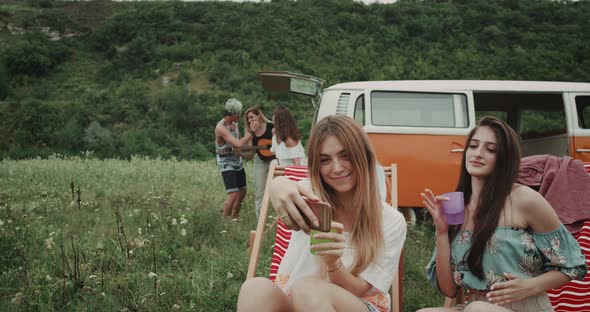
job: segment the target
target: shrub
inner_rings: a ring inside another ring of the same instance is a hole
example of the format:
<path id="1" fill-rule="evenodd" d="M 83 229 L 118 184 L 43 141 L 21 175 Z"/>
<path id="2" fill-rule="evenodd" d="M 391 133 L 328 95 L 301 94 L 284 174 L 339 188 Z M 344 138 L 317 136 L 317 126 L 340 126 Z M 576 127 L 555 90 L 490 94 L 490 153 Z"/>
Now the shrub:
<path id="1" fill-rule="evenodd" d="M 50 69 L 66 60 L 69 53 L 62 43 L 50 41 L 44 34 L 38 33 L 27 34 L 25 39 L 8 48 L 5 52 L 4 62 L 10 74 L 15 75 L 26 75 L 41 76 L 47 74 Z"/>
<path id="2" fill-rule="evenodd" d="M 88 149 L 96 152 L 103 156 L 108 156 L 112 155 L 114 148 L 112 133 L 110 129 L 104 128 L 97 121 L 94 121 L 85 129 L 85 133 L 83 139 L 87 145 Z"/>
<path id="3" fill-rule="evenodd" d="M 0 100 L 4 100 L 7 96 L 9 91 L 9 84 L 7 72 L 5 66 L 0 61 Z"/>

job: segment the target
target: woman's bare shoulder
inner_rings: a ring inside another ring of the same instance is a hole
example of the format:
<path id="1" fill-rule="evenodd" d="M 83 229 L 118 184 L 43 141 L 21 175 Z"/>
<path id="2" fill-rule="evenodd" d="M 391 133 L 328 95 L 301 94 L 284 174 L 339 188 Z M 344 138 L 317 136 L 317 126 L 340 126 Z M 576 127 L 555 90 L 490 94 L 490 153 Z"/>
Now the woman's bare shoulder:
<path id="1" fill-rule="evenodd" d="M 541 194 L 527 186 L 519 184 L 515 184 L 510 195 L 513 207 L 519 215 L 521 215 L 529 226 L 532 227 L 535 232 L 545 232 L 554 228 L 559 224 L 559 220 L 554 210 L 544 197 Z"/>

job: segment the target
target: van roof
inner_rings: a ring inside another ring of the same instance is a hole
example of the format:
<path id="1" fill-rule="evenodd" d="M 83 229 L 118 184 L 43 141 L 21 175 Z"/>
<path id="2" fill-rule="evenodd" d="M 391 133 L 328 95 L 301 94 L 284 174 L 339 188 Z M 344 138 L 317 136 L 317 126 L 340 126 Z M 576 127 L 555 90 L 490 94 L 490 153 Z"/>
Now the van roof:
<path id="1" fill-rule="evenodd" d="M 503 91 L 558 92 L 566 91 L 569 92 L 590 92 L 590 83 L 570 82 L 536 81 L 520 81 L 498 80 L 394 80 L 390 81 L 364 81 L 340 83 L 331 86 L 325 90 L 347 89 L 395 90 L 406 91 L 406 90 L 419 91 L 437 90 L 470 91 L 488 91 L 492 92 Z"/>

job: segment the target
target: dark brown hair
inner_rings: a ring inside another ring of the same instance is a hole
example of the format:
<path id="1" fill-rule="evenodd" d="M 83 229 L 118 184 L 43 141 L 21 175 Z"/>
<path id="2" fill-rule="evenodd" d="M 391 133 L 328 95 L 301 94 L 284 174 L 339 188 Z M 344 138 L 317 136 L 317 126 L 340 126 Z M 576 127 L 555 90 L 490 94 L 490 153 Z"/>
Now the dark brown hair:
<path id="1" fill-rule="evenodd" d="M 283 142 L 287 140 L 287 138 L 291 138 L 294 140 L 298 141 L 301 139 L 301 135 L 297 127 L 296 122 L 294 117 L 291 113 L 286 107 L 282 106 L 278 106 L 273 112 L 274 120 L 274 127 L 276 136 Z"/>
<path id="2" fill-rule="evenodd" d="M 468 135 L 463 153 L 462 164 L 459 181 L 456 190 L 464 193 L 465 205 L 468 205 L 472 194 L 471 176 L 466 169 L 466 152 L 473 137 L 478 129 L 482 127 L 488 127 L 496 134 L 496 161 L 494 169 L 485 181 L 476 204 L 475 202 L 474 228 L 472 238 L 472 245 L 467 255 L 467 263 L 471 272 L 480 279 L 484 279 L 485 275 L 482 266 L 482 260 L 488 242 L 497 228 L 499 219 L 512 188 L 518 177 L 521 154 L 518 137 L 513 129 L 500 119 L 485 115 L 479 122 L 477 126 Z M 449 237 L 451 242 L 460 229 L 461 225 L 449 226 Z"/>

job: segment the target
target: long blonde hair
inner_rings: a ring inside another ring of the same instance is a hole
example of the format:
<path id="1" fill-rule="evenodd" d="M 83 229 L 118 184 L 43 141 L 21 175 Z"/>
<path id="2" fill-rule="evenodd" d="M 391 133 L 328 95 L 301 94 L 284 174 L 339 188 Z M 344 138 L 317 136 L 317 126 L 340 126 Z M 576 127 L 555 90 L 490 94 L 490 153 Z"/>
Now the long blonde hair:
<path id="1" fill-rule="evenodd" d="M 324 118 L 314 126 L 310 135 L 307 150 L 309 157 L 309 171 L 311 183 L 314 190 L 322 199 L 328 201 L 337 209 L 336 195 L 334 190 L 321 178 L 319 153 L 322 145 L 326 138 L 330 136 L 336 137 L 344 148 L 350 160 L 356 181 L 356 187 L 353 198 L 353 212 L 351 237 L 352 245 L 355 249 L 354 261 L 351 273 L 357 275 L 369 266 L 371 262 L 378 258 L 381 254 L 384 242 L 382 223 L 382 204 L 380 200 L 376 183 L 376 159 L 373 148 L 366 134 L 354 120 L 345 116 L 337 115 Z"/>

